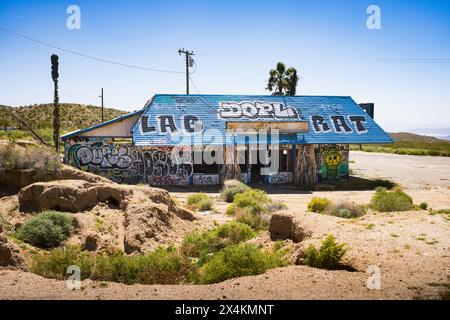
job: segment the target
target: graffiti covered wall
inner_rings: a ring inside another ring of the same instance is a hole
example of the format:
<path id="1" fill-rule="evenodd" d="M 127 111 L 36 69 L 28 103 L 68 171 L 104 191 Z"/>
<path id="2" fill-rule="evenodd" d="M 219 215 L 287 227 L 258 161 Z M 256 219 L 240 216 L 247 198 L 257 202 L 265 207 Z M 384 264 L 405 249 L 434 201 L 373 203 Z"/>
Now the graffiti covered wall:
<path id="1" fill-rule="evenodd" d="M 319 171 L 318 175 L 319 181 L 324 180 L 344 180 L 348 179 L 349 171 L 349 166 L 348 162 L 349 158 L 349 145 L 337 144 L 330 144 L 328 145 L 321 145 L 319 149 Z"/>
<path id="2" fill-rule="evenodd" d="M 272 184 L 285 184 L 293 182 L 293 172 L 278 172 L 277 174 L 269 175 L 268 178 L 268 182 Z"/>
<path id="3" fill-rule="evenodd" d="M 193 166 L 191 162 L 182 162 L 176 161 L 172 155 L 173 147 L 151 147 L 147 148 L 137 147 L 130 145 L 116 145 L 108 139 L 90 139 L 87 141 L 67 141 L 65 144 L 65 162 L 83 170 L 99 174 L 119 183 L 146 183 L 157 186 L 160 185 L 185 185 L 190 184 L 193 173 Z M 182 148 L 180 152 L 190 152 L 190 148 Z"/>
<path id="4" fill-rule="evenodd" d="M 219 174 L 212 174 L 194 173 L 192 160 L 190 156 L 181 162 L 176 160 L 172 152 L 174 147 L 170 146 L 154 147 L 141 147 L 128 144 L 115 144 L 112 139 L 102 138 L 90 138 L 88 139 L 70 140 L 65 142 L 65 162 L 80 169 L 101 175 L 115 182 L 132 184 L 143 183 L 155 186 L 174 185 L 217 185 L 221 182 Z M 348 179 L 349 169 L 349 145 L 320 145 L 317 156 L 319 164 L 318 169 L 318 180 L 343 180 Z M 291 183 L 293 179 L 293 172 L 279 172 L 275 175 L 270 175 L 267 182 L 275 184 Z M 240 179 L 246 183 L 250 183 L 248 174 L 243 172 Z M 191 147 L 183 147 L 177 152 L 191 154 Z"/>

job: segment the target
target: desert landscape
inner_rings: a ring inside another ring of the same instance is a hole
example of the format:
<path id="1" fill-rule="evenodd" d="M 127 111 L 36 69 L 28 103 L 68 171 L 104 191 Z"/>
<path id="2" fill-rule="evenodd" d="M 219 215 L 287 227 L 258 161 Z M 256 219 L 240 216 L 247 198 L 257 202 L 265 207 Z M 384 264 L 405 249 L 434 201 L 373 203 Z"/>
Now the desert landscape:
<path id="1" fill-rule="evenodd" d="M 0 241 L 0 262 L 4 265 L 0 271 L 0 299 L 437 299 L 448 298 L 450 279 L 450 215 L 450 158 L 387 154 L 350 151 L 351 179 L 392 181 L 414 200 L 414 209 L 398 212 L 380 212 L 368 207 L 365 213 L 353 218 L 335 216 L 311 211 L 308 205 L 313 198 L 326 198 L 333 203 L 352 203 L 363 206 L 369 204 L 376 191 L 372 188 L 351 184 L 346 191 L 339 186 L 327 185 L 319 186 L 318 191 L 305 191 L 292 186 L 251 186 L 256 189 L 263 188 L 273 203 L 284 203 L 279 208 L 266 216 L 268 226 L 254 228 L 254 235 L 242 241 L 267 251 L 284 250 L 284 263 L 278 267 L 274 265 L 257 275 L 234 277 L 208 284 L 200 284 L 202 280 L 172 284 L 129 284 L 89 279 L 82 280 L 80 289 L 69 289 L 65 280 L 49 274 L 44 277 L 31 266 L 33 256 L 50 249 L 39 249 L 17 238 L 14 232 L 37 212 L 46 209 L 70 212 L 75 222 L 74 230 L 62 245 L 78 245 L 90 252 L 97 253 L 114 248 L 130 256 L 151 252 L 160 247 L 173 247 L 183 252 L 185 238 L 192 233 L 215 229 L 233 222 L 238 217 L 226 213 L 229 206 L 218 187 L 171 187 L 167 191 L 141 185 L 137 186 L 119 185 L 98 176 L 65 166 L 59 168 L 51 179 L 41 182 L 19 169 L 14 172 L 16 185 L 5 186 L 9 175 L 3 175 L 3 194 L 0 200 L 0 211 L 2 215 L 2 231 Z M 317 247 L 331 233 L 338 243 L 345 243 L 347 249 L 338 268 L 330 269 L 308 266 L 302 258 L 310 245 Z M 213 201 L 210 210 L 200 210 L 191 204 L 189 199 L 200 191 Z M 370 274 L 367 269 L 372 266 L 380 269 L 380 288 L 369 288 L 367 284 Z"/>

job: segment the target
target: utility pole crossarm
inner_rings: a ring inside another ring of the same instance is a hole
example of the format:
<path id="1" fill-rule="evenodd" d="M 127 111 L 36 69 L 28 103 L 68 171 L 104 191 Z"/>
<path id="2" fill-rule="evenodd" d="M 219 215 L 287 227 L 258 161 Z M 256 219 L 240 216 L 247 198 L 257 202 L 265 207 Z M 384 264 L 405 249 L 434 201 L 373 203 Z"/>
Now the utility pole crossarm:
<path id="1" fill-rule="evenodd" d="M 191 59 L 191 56 L 195 55 L 193 51 L 191 51 L 185 50 L 184 48 L 178 50 L 179 55 L 185 54 L 186 72 L 186 94 L 189 95 L 189 63 Z"/>

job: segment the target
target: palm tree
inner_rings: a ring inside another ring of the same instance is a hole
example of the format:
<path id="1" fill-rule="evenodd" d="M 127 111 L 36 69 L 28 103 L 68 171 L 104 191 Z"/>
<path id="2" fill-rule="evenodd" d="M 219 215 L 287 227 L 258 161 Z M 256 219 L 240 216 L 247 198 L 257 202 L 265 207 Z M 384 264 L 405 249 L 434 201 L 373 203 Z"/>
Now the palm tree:
<path id="1" fill-rule="evenodd" d="M 298 80 L 297 70 L 293 67 L 286 69 L 285 63 L 278 62 L 276 69 L 270 70 L 270 76 L 268 80 L 268 84 L 266 90 L 273 91 L 272 95 L 281 95 L 294 96 L 296 93 L 296 88 Z"/>
<path id="2" fill-rule="evenodd" d="M 59 152 L 60 148 L 59 134 L 60 130 L 60 111 L 59 104 L 58 85 L 58 81 L 59 75 L 58 71 L 59 67 L 59 57 L 54 53 L 51 57 L 51 73 L 52 79 L 54 83 L 54 97 L 53 120 L 53 138 L 55 146 L 56 152 L 60 153 Z"/>

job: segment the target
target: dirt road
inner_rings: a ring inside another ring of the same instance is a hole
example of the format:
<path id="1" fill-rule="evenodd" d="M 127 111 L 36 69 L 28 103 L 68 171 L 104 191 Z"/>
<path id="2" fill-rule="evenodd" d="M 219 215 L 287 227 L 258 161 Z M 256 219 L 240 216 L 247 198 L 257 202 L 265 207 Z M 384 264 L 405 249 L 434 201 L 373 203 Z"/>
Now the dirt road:
<path id="1" fill-rule="evenodd" d="M 422 189 L 425 187 L 450 187 L 450 157 L 440 157 L 422 156 L 402 155 L 379 153 L 371 153 L 355 151 L 350 151 L 350 160 L 355 160 L 350 165 L 354 173 L 368 177 L 379 177 L 396 181 L 408 189 Z"/>

